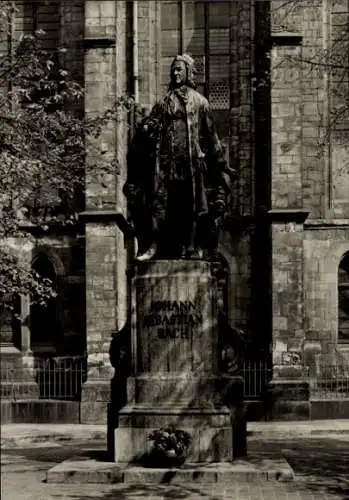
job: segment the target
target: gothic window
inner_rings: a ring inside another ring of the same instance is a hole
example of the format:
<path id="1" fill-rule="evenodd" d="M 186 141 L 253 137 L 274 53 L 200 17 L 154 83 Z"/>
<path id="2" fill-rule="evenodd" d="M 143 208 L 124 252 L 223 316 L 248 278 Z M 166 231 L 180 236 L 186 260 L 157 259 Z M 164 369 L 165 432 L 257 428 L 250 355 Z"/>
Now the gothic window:
<path id="1" fill-rule="evenodd" d="M 37 304 L 31 305 L 30 313 L 31 345 L 33 352 L 39 351 L 48 352 L 56 350 L 59 328 L 58 329 L 57 312 L 57 302 L 55 298 L 50 298 L 45 306 Z M 52 263 L 45 254 L 39 254 L 32 264 L 32 268 L 41 276 L 51 280 L 55 289 L 57 280 L 55 269 Z"/>
<path id="2" fill-rule="evenodd" d="M 338 340 L 341 342 L 345 342 L 349 343 L 349 253 L 347 253 L 340 262 L 338 274 Z"/>
<path id="3" fill-rule="evenodd" d="M 232 6 L 230 1 L 183 1 L 161 1 L 160 23 L 161 29 L 161 48 L 159 86 L 161 96 L 166 93 L 169 81 L 169 68 L 174 56 L 180 53 L 188 53 L 195 59 L 197 90 L 205 95 L 209 100 L 219 135 L 223 143 L 228 144 L 229 130 L 228 131 L 230 92 L 230 37 L 229 30 Z"/>
<path id="4" fill-rule="evenodd" d="M 59 42 L 60 34 L 60 0 L 36 0 L 34 1 L 28 1 L 23 3 L 23 29 L 21 24 L 18 23 L 18 31 L 21 32 L 21 29 L 28 33 L 38 30 L 43 30 L 46 34 L 42 39 L 42 44 L 44 49 L 49 51 L 56 50 Z M 18 11 L 18 16 L 19 18 L 22 14 L 21 10 Z"/>

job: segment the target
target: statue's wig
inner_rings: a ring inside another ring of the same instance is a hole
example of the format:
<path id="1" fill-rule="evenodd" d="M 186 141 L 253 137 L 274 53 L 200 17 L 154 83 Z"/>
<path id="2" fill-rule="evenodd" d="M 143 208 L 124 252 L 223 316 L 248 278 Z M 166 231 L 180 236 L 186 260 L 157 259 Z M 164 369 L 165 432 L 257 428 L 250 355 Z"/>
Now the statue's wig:
<path id="1" fill-rule="evenodd" d="M 184 62 L 186 69 L 187 76 L 185 84 L 189 87 L 193 88 L 194 89 L 196 88 L 196 84 L 194 80 L 195 70 L 195 63 L 193 58 L 188 54 L 184 54 L 180 55 L 177 55 L 173 60 L 171 64 L 171 70 L 170 70 L 172 73 L 172 68 L 175 63 L 179 61 Z M 169 85 L 169 88 L 172 88 L 172 78 Z"/>

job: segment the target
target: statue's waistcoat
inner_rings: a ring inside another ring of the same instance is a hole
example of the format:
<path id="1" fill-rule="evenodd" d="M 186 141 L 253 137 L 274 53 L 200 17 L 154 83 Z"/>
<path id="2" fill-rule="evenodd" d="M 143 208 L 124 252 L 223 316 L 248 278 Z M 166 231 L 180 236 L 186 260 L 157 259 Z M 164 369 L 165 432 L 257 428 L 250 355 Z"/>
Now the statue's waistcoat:
<path id="1" fill-rule="evenodd" d="M 200 138 L 203 141 L 208 139 L 208 143 L 213 143 L 215 138 L 218 142 L 218 137 L 211 137 L 211 141 L 207 136 L 209 134 L 215 135 L 212 129 L 210 130 L 208 114 L 209 105 L 205 97 L 191 88 L 187 88 L 183 97 L 171 91 L 160 101 L 154 111 L 159 114 L 163 125 L 157 141 L 156 150 L 154 188 L 155 192 L 159 187 L 159 183 L 162 159 L 160 153 L 165 134 L 171 133 L 171 121 L 175 115 L 176 97 L 182 100 L 185 110 L 187 129 L 188 159 L 192 182 L 193 211 L 199 215 L 207 213 L 208 209 L 204 183 L 204 171 L 208 166 L 204 160 L 205 156 L 204 149 L 205 145 L 200 143 Z M 168 152 L 169 156 L 174 155 L 174 150 Z"/>

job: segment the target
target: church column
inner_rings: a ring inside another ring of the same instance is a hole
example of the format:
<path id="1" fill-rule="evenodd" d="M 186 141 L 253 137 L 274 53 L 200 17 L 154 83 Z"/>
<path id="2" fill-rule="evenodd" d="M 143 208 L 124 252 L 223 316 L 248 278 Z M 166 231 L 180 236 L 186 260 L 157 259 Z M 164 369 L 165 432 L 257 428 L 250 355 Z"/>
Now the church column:
<path id="1" fill-rule="evenodd" d="M 271 251 L 272 330 L 273 378 L 270 383 L 271 417 L 292 419 L 307 418 L 309 414 L 309 387 L 307 375 L 307 368 L 304 364 L 303 348 L 304 342 L 303 280 L 304 252 L 303 246 L 304 236 L 304 222 L 309 214 L 303 207 L 302 158 L 302 104 L 301 69 L 298 60 L 301 53 L 301 36 L 293 33 L 279 33 L 272 38 L 271 63 L 271 210 L 269 210 Z"/>
<path id="2" fill-rule="evenodd" d="M 126 173 L 125 156 L 127 129 L 124 115 L 120 112 L 119 120 L 104 131 L 92 150 L 91 144 L 87 145 L 86 198 L 86 207 L 81 219 L 85 222 L 86 266 L 86 324 L 88 367 L 88 375 L 82 391 L 81 417 L 82 423 L 107 421 L 107 407 L 110 397 L 110 383 L 113 372 L 110 362 L 109 352 L 112 335 L 125 324 L 127 313 L 126 263 L 127 254 L 124 237 L 117 224 L 119 215 L 125 212 L 125 203 L 122 191 Z M 98 115 L 113 105 L 116 99 L 126 92 L 127 2 L 122 0 L 116 1 L 96 1 L 88 0 L 85 4 L 85 112 L 94 115 Z M 94 168 L 90 168 L 102 157 L 104 161 L 111 163 L 116 153 L 120 172 L 109 172 L 104 176 L 96 176 Z"/>
<path id="3" fill-rule="evenodd" d="M 31 348 L 31 341 L 30 318 L 30 294 L 22 294 L 20 298 L 20 349 L 22 353 L 23 365 L 26 369 L 26 373 L 33 378 L 35 376 L 34 365 L 34 359 Z"/>

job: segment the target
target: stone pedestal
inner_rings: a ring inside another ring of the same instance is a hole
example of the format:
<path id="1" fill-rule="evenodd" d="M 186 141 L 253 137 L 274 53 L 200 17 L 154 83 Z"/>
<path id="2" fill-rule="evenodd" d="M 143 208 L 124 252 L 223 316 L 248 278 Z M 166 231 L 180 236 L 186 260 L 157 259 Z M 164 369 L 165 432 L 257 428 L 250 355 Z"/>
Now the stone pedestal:
<path id="1" fill-rule="evenodd" d="M 115 432 L 115 460 L 122 463 L 140 459 L 149 449 L 148 435 L 153 429 L 174 425 L 189 432 L 193 439 L 188 459 L 192 462 L 219 461 L 230 461 L 233 456 L 233 438 L 232 431 L 236 406 L 232 401 L 241 399 L 242 380 L 238 377 L 219 376 L 217 368 L 218 358 L 218 329 L 215 299 L 215 281 L 211 275 L 210 264 L 205 261 L 167 261 L 163 260 L 139 264 L 132 282 L 132 375 L 128 381 L 128 403 L 119 413 L 119 425 Z M 222 401 L 231 403 L 228 408 Z"/>

